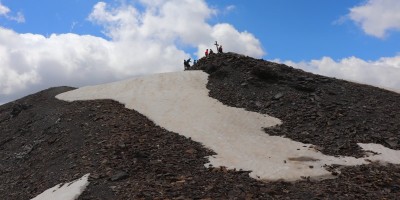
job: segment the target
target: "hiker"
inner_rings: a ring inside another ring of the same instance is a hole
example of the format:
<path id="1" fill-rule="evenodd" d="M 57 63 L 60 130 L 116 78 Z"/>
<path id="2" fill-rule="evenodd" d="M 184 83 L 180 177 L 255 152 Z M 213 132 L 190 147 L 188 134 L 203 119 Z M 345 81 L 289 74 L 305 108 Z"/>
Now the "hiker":
<path id="1" fill-rule="evenodd" d="M 198 64 L 197 63 L 197 60 L 194 60 L 193 66 L 194 65 Z"/>
<path id="2" fill-rule="evenodd" d="M 184 69 L 186 70 L 190 69 L 191 65 L 190 67 L 191 58 L 187 59 L 189 60 L 184 60 Z"/>
<path id="3" fill-rule="evenodd" d="M 218 48 L 218 53 L 223 53 L 223 49 L 221 44 Z"/>
<path id="4" fill-rule="evenodd" d="M 208 54 L 208 49 L 206 49 L 205 53 L 205 57 L 207 57 L 209 53 Z"/>
<path id="5" fill-rule="evenodd" d="M 209 54 L 210 55 L 214 54 L 213 50 L 211 48 Z"/>

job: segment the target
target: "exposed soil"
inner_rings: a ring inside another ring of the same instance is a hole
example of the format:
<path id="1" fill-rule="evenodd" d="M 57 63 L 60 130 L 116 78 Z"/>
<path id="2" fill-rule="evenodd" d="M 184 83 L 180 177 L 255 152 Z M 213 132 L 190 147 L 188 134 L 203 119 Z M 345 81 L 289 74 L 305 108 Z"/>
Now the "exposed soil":
<path id="1" fill-rule="evenodd" d="M 336 179 L 314 182 L 307 179 L 295 182 L 260 182 L 249 177 L 247 171 L 230 171 L 225 169 L 205 168 L 204 164 L 208 162 L 204 157 L 214 153 L 198 143 L 156 125 L 138 112 L 127 109 L 117 102 L 109 100 L 66 102 L 55 99 L 55 95 L 73 89 L 69 87 L 59 87 L 46 90 L 7 104 L 0 106 L 0 191 L 1 199 L 29 199 L 61 182 L 68 182 L 78 178 L 87 173 L 91 173 L 89 178 L 90 184 L 79 199 L 396 199 L 400 194 L 400 166 L 374 164 L 342 168 Z M 284 123 L 280 126 L 265 130 L 267 134 L 285 136 L 294 140 L 314 144 L 325 154 L 338 155 L 362 156 L 363 153 L 355 143 L 379 143 L 393 149 L 399 149 L 400 103 L 398 94 L 373 87 L 315 75 L 274 63 L 228 53 L 214 55 L 207 59 L 200 59 L 193 69 L 202 69 L 210 74 L 209 88 L 211 96 L 228 105 L 268 114 L 281 119 Z M 341 166 L 331 166 L 333 174 L 335 169 Z"/>

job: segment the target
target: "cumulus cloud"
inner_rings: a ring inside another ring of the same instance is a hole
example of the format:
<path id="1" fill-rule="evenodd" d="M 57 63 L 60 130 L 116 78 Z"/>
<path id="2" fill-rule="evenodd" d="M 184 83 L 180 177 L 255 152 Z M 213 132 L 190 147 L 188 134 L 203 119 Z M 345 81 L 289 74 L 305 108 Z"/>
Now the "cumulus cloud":
<path id="1" fill-rule="evenodd" d="M 333 77 L 376 86 L 389 89 L 400 91 L 400 55 L 392 57 L 384 57 L 374 61 L 366 61 L 356 57 L 349 57 L 336 61 L 329 57 L 324 57 L 319 60 L 312 60 L 308 62 L 300 62 L 284 61 L 274 60 L 279 62 L 314 73 L 326 76 Z"/>
<path id="2" fill-rule="evenodd" d="M 374 36 L 380 38 L 384 38 L 389 30 L 400 30 L 400 0 L 368 0 L 362 5 L 351 8 L 349 15 L 350 19 L 360 25 L 363 30 L 366 34 Z"/>
<path id="3" fill-rule="evenodd" d="M 15 16 L 11 15 L 8 14 L 12 11 L 7 7 L 5 6 L 0 2 L 0 16 L 2 16 L 10 20 L 16 21 L 16 22 L 20 23 L 25 22 L 25 19 L 22 13 L 20 12 L 18 12 Z"/>
<path id="4" fill-rule="evenodd" d="M 10 12 L 10 9 L 7 7 L 1 4 L 1 1 L 0 3 L 0 15 L 4 15 L 2 16 L 8 15 L 6 14 Z"/>
<path id="5" fill-rule="evenodd" d="M 250 33 L 236 30 L 232 25 L 224 23 L 216 24 L 209 24 L 207 20 L 216 15 L 216 11 L 212 9 L 202 0 L 141 0 L 141 9 L 137 9 L 133 4 L 124 3 L 118 6 L 112 6 L 103 2 L 95 4 L 91 13 L 88 13 L 88 20 L 102 27 L 107 39 L 88 35 L 66 34 L 53 34 L 48 37 L 38 34 L 22 34 L 6 28 L 0 27 L 0 104 L 39 90 L 54 86 L 67 85 L 76 87 L 107 82 L 145 74 L 183 70 L 183 59 L 190 57 L 190 53 L 183 50 L 188 47 L 197 49 L 196 56 L 201 57 L 206 48 L 211 48 L 215 40 L 223 44 L 226 51 L 233 51 L 255 57 L 260 57 L 265 54 L 258 39 Z M 5 16 L 9 11 L 3 6 L 0 10 Z"/>
<path id="6" fill-rule="evenodd" d="M 260 57 L 265 54 L 258 39 L 253 35 L 247 31 L 241 32 L 237 30 L 231 25 L 226 23 L 222 23 L 213 25 L 209 24 L 205 21 L 217 12 L 208 7 L 204 1 L 192 0 L 172 0 L 168 1 L 160 0 L 143 1 L 144 5 L 148 6 L 146 11 L 141 13 L 131 5 L 123 8 L 107 10 L 107 4 L 103 3 L 98 3 L 89 17 L 89 19 L 97 23 L 105 26 L 105 34 L 114 40 L 129 40 L 129 38 L 150 39 L 155 42 L 171 44 L 182 43 L 186 45 L 198 48 L 197 57 L 203 56 L 205 48 L 211 48 L 214 41 L 218 41 L 223 44 L 226 50 L 233 51 L 255 57 Z"/>

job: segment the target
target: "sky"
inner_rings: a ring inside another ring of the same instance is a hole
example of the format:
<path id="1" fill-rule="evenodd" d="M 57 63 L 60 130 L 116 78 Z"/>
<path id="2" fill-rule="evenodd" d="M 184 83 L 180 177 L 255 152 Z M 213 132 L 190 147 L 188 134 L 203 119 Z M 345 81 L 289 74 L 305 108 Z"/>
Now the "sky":
<path id="1" fill-rule="evenodd" d="M 148 74 L 177 71 L 183 71 L 183 60 L 189 58 L 197 59 L 203 56 L 205 49 L 212 48 L 215 41 L 222 45 L 225 51 L 231 51 L 258 58 L 282 63 L 314 73 L 389 88 L 400 90 L 400 11 L 400 1 L 396 0 L 272 0 L 220 0 L 216 1 L 206 0 L 62 0 L 55 1 L 45 0 L 28 1 L 19 0 L 0 0 L 0 104 L 8 102 L 50 87 L 66 85 L 76 87 L 110 82 Z"/>

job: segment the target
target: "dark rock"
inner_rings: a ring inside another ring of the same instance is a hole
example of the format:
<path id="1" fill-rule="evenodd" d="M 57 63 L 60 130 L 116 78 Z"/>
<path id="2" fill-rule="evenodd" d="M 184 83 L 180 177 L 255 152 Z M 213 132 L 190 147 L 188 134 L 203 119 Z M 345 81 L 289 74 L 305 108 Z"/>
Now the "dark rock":
<path id="1" fill-rule="evenodd" d="M 314 81 L 314 78 L 310 77 L 308 77 L 304 79 L 307 81 L 312 82 Z"/>
<path id="2" fill-rule="evenodd" d="M 296 83 L 292 85 L 293 88 L 299 91 L 311 93 L 311 92 L 315 92 L 316 90 L 316 86 L 314 85 L 308 85 L 300 83 Z"/>
<path id="3" fill-rule="evenodd" d="M 14 104 L 12 108 L 12 111 L 10 112 L 10 116 L 13 118 L 18 116 L 21 112 L 30 108 L 31 106 L 32 105 L 20 104 Z"/>
<path id="4" fill-rule="evenodd" d="M 252 72 L 252 74 L 261 79 L 268 82 L 274 82 L 278 81 L 281 77 L 280 76 L 274 69 L 269 67 L 257 66 L 258 67 L 254 67 L 251 72 Z"/>
<path id="5" fill-rule="evenodd" d="M 394 139 L 386 139 L 385 142 L 392 148 L 397 148 L 398 146 L 399 145 L 397 140 L 393 138 Z"/>
<path id="6" fill-rule="evenodd" d="M 276 100 L 281 99 L 279 98 L 283 97 L 284 94 L 280 92 L 281 93 L 276 93 L 278 94 L 274 95 L 273 99 Z"/>
<path id="7" fill-rule="evenodd" d="M 119 172 L 118 172 L 111 177 L 110 180 L 113 181 L 117 181 L 125 179 L 129 177 L 128 173 L 124 172 L 125 171 L 121 171 Z"/>

